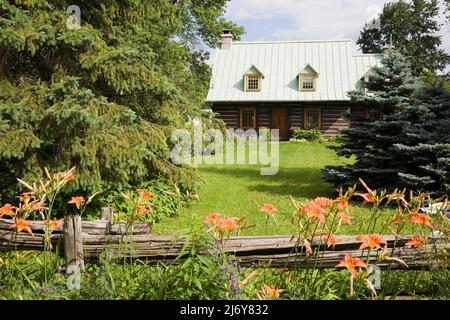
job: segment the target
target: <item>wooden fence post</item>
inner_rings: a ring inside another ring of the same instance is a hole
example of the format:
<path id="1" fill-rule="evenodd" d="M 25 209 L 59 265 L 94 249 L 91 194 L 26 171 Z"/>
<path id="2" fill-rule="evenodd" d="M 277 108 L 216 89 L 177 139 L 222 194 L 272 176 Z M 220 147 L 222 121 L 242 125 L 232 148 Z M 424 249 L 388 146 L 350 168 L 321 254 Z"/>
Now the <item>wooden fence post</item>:
<path id="1" fill-rule="evenodd" d="M 66 265 L 66 272 L 69 277 L 75 274 L 80 272 L 84 267 L 84 260 L 83 245 L 81 223 L 81 217 L 78 215 L 74 216 L 70 216 L 65 220 L 63 228 L 64 242 L 64 249 Z"/>
<path id="2" fill-rule="evenodd" d="M 107 222 L 106 229 L 106 234 L 110 234 L 111 232 L 111 227 L 114 222 L 114 216 L 113 209 L 109 207 L 102 207 L 101 210 L 101 220 Z"/>

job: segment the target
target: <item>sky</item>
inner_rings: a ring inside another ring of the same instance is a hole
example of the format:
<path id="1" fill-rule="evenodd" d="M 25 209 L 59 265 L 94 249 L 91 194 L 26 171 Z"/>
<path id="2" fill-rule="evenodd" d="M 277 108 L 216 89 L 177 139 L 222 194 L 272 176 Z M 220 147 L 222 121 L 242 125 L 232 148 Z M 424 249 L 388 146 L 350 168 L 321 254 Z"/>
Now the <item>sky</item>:
<path id="1" fill-rule="evenodd" d="M 239 25 L 244 26 L 246 33 L 241 40 L 246 41 L 279 40 L 319 40 L 342 39 L 351 39 L 355 42 L 361 30 L 365 23 L 382 11 L 383 5 L 393 0 L 231 0 L 227 7 L 226 18 L 233 21 Z M 446 23 L 442 28 L 441 33 L 443 39 L 443 48 L 450 53 L 450 24 Z M 356 52 L 358 48 L 355 43 L 354 50 Z"/>

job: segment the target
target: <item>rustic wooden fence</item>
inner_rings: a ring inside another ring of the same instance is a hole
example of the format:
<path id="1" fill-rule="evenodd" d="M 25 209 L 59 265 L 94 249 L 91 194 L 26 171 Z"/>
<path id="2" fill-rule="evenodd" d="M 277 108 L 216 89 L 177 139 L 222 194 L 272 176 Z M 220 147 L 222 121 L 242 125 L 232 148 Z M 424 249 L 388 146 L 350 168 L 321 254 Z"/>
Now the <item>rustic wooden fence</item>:
<path id="1" fill-rule="evenodd" d="M 251 236 L 231 237 L 224 243 L 224 250 L 235 257 L 241 266 L 285 268 L 334 268 L 348 252 L 358 257 L 364 253 L 359 249 L 361 242 L 356 240 L 354 236 L 343 235 L 336 237 L 338 241 L 332 248 L 325 248 L 321 239 L 315 239 L 311 245 L 313 249 L 319 247 L 321 253 L 317 256 L 307 256 L 304 249 L 298 242 L 298 238 L 290 236 Z M 125 224 L 113 224 L 113 211 L 108 208 L 102 208 L 100 221 L 81 221 L 80 216 L 72 216 L 65 219 L 63 227 L 54 230 L 51 240 L 53 248 L 59 245 L 65 249 L 60 251 L 65 256 L 67 273 L 71 274 L 83 267 L 85 260 L 97 260 L 102 252 L 107 249 L 114 253 L 120 254 L 124 238 Z M 132 258 L 138 258 L 150 264 L 172 261 L 179 256 L 186 244 L 186 240 L 167 236 L 158 236 L 150 235 L 150 227 L 145 223 L 135 223 L 126 238 L 127 242 L 132 249 Z M 409 248 L 404 245 L 411 237 L 397 238 L 393 236 L 384 236 L 388 244 L 388 255 L 396 257 L 406 263 L 408 267 L 396 260 L 377 261 L 378 251 L 372 251 L 369 261 L 381 268 L 402 269 L 425 269 L 437 264 L 435 250 L 435 246 L 429 245 L 424 249 Z M 21 250 L 44 250 L 44 222 L 36 222 L 31 225 L 33 236 L 25 232 L 17 233 L 11 230 L 12 220 L 0 219 L 0 251 Z M 450 250 L 450 243 L 439 246 L 445 250 Z"/>

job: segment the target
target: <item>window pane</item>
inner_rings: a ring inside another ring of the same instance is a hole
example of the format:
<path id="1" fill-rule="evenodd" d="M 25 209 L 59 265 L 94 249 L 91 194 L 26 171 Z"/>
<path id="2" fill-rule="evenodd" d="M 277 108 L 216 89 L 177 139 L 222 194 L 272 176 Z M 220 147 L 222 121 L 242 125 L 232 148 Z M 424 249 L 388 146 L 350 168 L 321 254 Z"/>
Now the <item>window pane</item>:
<path id="1" fill-rule="evenodd" d="M 306 109 L 305 114 L 305 129 L 320 129 L 320 109 Z"/>
<path id="2" fill-rule="evenodd" d="M 306 75 L 302 76 L 302 88 L 305 90 L 310 90 L 314 89 L 314 77 L 311 75 Z"/>
<path id="3" fill-rule="evenodd" d="M 251 90 L 256 91 L 254 90 L 259 90 L 259 85 L 260 77 L 256 75 L 251 75 L 247 76 L 247 90 Z"/>
<path id="4" fill-rule="evenodd" d="M 254 110 L 241 110 L 241 124 L 243 129 L 254 128 L 255 112 Z"/>

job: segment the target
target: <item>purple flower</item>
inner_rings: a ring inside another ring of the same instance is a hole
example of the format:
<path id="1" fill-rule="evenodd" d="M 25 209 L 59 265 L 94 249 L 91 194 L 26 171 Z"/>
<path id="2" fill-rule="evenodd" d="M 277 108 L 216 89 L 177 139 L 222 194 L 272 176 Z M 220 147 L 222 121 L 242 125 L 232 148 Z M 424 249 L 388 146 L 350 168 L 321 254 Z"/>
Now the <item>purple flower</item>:
<path id="1" fill-rule="evenodd" d="M 239 264 L 237 268 L 238 269 L 238 273 L 241 274 L 243 273 L 243 269 Z"/>
<path id="2" fill-rule="evenodd" d="M 231 274 L 231 285 L 234 290 L 238 289 L 237 288 L 237 279 L 235 275 L 233 274 Z"/>
<path id="3" fill-rule="evenodd" d="M 39 290 L 43 293 L 47 293 L 51 290 L 48 288 L 42 288 Z"/>

